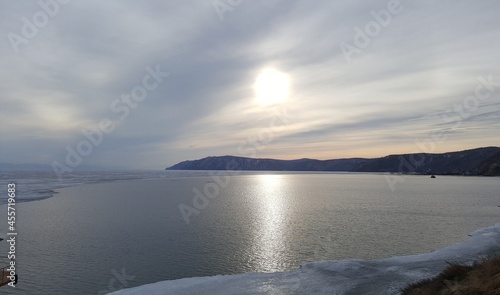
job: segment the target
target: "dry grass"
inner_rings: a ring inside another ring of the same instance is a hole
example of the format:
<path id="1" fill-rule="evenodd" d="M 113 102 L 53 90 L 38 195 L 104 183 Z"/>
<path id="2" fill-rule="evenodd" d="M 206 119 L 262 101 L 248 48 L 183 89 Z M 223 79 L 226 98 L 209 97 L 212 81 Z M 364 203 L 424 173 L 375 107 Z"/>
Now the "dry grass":
<path id="1" fill-rule="evenodd" d="M 487 259 L 476 262 L 471 266 L 460 265 L 452 264 L 436 277 L 413 284 L 407 287 L 402 291 L 402 295 L 500 295 L 500 257 Z"/>

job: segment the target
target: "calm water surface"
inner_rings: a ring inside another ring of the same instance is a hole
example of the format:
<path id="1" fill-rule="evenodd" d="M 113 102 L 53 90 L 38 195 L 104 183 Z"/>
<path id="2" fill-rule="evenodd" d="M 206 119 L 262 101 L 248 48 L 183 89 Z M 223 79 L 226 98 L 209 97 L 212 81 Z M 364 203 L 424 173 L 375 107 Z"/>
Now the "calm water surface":
<path id="1" fill-rule="evenodd" d="M 250 272 L 270 272 L 288 270 L 310 261 L 354 258 L 367 259 L 426 252 L 466 239 L 469 232 L 500 222 L 500 178 L 462 177 L 439 177 L 433 180 L 425 176 L 405 176 L 405 182 L 397 185 L 392 192 L 383 175 L 361 174 L 267 174 L 231 176 L 228 187 L 222 188 L 210 177 L 190 177 L 94 184 L 62 189 L 59 194 L 49 199 L 18 204 L 18 259 L 20 282 L 15 290 L 1 288 L 2 294 L 104 294 L 109 291 L 164 280 L 187 277 Z M 193 207 L 194 189 L 202 190 L 208 186 L 215 195 L 192 216 L 188 225 L 178 209 L 180 204 Z M 2 219 L 6 219 L 4 204 L 0 209 Z"/>

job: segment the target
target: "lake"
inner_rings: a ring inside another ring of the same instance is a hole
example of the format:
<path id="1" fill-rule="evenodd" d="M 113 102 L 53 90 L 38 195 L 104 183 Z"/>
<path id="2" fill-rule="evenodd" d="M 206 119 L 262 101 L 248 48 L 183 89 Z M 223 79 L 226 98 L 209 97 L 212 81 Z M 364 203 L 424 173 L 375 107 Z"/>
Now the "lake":
<path id="1" fill-rule="evenodd" d="M 17 209 L 19 283 L 15 290 L 5 287 L 0 290 L 5 294 L 103 294 L 126 287 L 180 278 L 256 272 L 277 272 L 295 269 L 304 263 L 323 260 L 358 259 L 372 259 L 428 252 L 466 239 L 469 232 L 500 222 L 499 178 L 443 176 L 432 179 L 427 176 L 408 176 L 392 190 L 383 174 L 320 173 L 247 173 L 216 178 L 183 172 L 181 178 L 171 173 L 167 178 L 89 184 L 59 189 L 59 194 L 43 200 L 19 203 Z M 6 220 L 6 205 L 1 205 L 1 218 Z"/>

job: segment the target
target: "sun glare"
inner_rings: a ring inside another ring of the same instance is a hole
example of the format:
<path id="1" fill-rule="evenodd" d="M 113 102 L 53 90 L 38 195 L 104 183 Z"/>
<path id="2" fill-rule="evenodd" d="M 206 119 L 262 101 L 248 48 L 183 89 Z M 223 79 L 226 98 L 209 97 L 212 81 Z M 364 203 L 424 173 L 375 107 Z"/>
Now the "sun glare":
<path id="1" fill-rule="evenodd" d="M 256 101 L 258 105 L 263 106 L 269 106 L 284 103 L 287 99 L 289 94 L 290 82 L 288 75 L 275 69 L 263 69 L 259 74 L 254 85 L 254 87 L 256 94 Z"/>

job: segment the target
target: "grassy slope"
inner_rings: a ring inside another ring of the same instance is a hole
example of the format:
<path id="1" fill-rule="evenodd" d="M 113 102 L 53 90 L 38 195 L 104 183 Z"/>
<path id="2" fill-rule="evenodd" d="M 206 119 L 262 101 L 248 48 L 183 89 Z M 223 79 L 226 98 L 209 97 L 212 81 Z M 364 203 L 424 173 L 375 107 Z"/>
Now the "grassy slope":
<path id="1" fill-rule="evenodd" d="M 500 255 L 499 257 L 478 261 L 471 266 L 463 265 L 451 265 L 436 277 L 419 282 L 409 286 L 404 289 L 402 295 L 500 295 Z"/>

